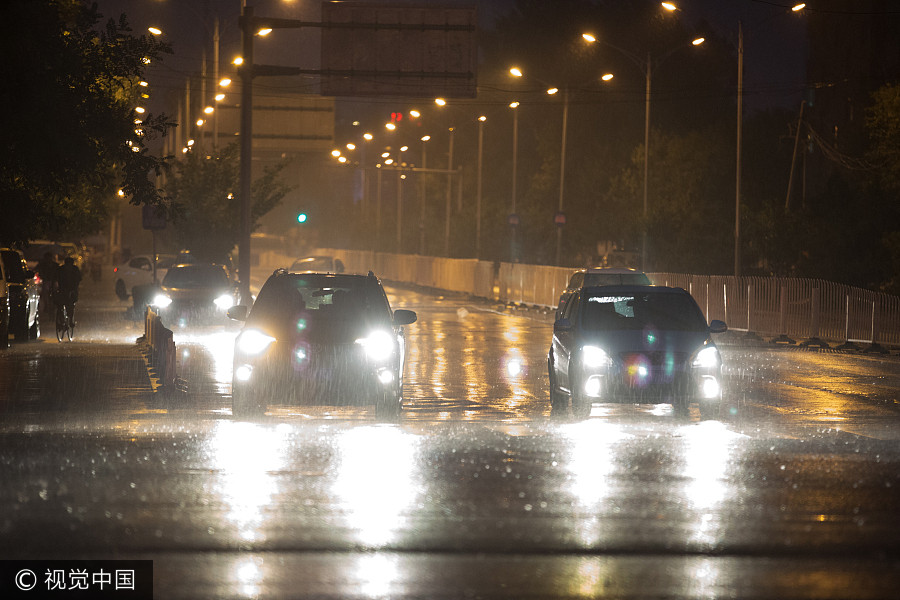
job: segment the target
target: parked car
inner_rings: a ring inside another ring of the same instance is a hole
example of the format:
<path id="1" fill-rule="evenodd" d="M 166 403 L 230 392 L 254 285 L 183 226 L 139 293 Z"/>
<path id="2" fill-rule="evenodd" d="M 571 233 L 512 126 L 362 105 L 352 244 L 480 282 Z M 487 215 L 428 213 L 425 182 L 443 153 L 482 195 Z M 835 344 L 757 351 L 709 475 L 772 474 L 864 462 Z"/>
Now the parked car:
<path id="1" fill-rule="evenodd" d="M 36 278 L 34 271 L 28 268 L 24 255 L 19 249 L 1 248 L 0 255 L 4 268 L 8 300 L 8 332 L 14 335 L 17 341 L 38 339 L 40 333 L 39 316 L 40 287 Z"/>
<path id="2" fill-rule="evenodd" d="M 377 417 L 394 417 L 401 411 L 403 398 L 403 372 L 405 361 L 405 341 L 403 327 L 416 321 L 415 311 L 392 310 L 381 283 L 373 273 L 355 274 L 295 273 L 282 269 L 273 273 L 261 289 L 248 315 L 246 306 L 237 306 L 229 312 L 229 317 L 246 322 L 235 341 L 233 379 L 233 415 L 240 417 L 263 414 L 270 404 L 374 405 Z"/>
<path id="3" fill-rule="evenodd" d="M 82 245 L 69 242 L 61 242 L 45 240 L 32 240 L 29 244 L 23 251 L 29 269 L 35 270 L 36 265 L 43 257 L 45 253 L 49 252 L 57 263 L 62 264 L 66 257 L 72 257 L 76 266 L 83 270 L 85 262 L 85 250 Z"/>
<path id="4" fill-rule="evenodd" d="M 226 311 L 237 304 L 238 289 L 234 281 L 230 279 L 227 269 L 223 265 L 211 263 L 174 264 L 167 270 L 157 293 L 150 302 L 158 311 L 161 319 L 167 327 L 220 322 L 226 322 Z"/>
<path id="5" fill-rule="evenodd" d="M 566 288 L 559 297 L 556 313 L 556 319 L 560 318 L 566 303 L 574 292 L 583 287 L 613 285 L 651 285 L 651 282 L 645 273 L 635 269 L 627 268 L 600 267 L 578 269 L 571 276 Z"/>
<path id="6" fill-rule="evenodd" d="M 337 273 L 343 273 L 345 269 L 343 262 L 339 259 L 329 256 L 310 256 L 298 259 L 291 265 L 290 270 L 294 272 L 314 272 Z"/>
<path id="7" fill-rule="evenodd" d="M 711 334 L 726 332 L 725 322 L 714 320 L 708 325 L 695 300 L 684 289 L 659 286 L 606 286 L 582 288 L 573 294 L 561 318 L 555 322 L 548 358 L 551 406 L 554 411 L 564 410 L 570 398 L 574 414 L 588 416 L 593 402 L 670 403 L 683 412 L 693 400 L 698 402 L 702 414 L 707 415 L 719 409 L 722 397 L 721 377 L 722 359 Z"/>
<path id="8" fill-rule="evenodd" d="M 136 255 L 123 263 L 113 268 L 115 294 L 122 300 L 126 300 L 132 295 L 134 287 L 154 283 L 154 255 Z M 177 262 L 177 256 L 170 254 L 156 254 L 156 283 L 161 282 L 169 268 Z"/>

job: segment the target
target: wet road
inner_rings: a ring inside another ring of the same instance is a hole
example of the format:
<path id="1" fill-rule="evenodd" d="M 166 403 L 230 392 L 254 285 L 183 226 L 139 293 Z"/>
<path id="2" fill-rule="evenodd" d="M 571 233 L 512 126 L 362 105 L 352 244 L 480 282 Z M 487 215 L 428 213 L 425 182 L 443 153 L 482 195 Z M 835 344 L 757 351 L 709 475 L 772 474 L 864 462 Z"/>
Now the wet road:
<path id="1" fill-rule="evenodd" d="M 596 405 L 587 420 L 550 417 L 545 368 L 550 316 L 391 288 L 392 305 L 417 310 L 420 320 L 408 328 L 407 406 L 397 423 L 377 423 L 371 408 L 277 407 L 257 422 L 234 421 L 230 415 L 231 342 L 235 332 L 219 328 L 175 332 L 179 374 L 187 383 L 187 394 L 153 395 L 135 340 L 143 331 L 121 317 L 127 305 L 98 290 L 83 295 L 76 342 L 15 343 L 0 355 L 0 558 L 148 558 L 154 561 L 156 598 L 647 598 L 895 598 L 900 585 L 900 362 L 898 358 L 725 345 L 730 405 L 718 420 L 675 414 L 668 405 Z"/>

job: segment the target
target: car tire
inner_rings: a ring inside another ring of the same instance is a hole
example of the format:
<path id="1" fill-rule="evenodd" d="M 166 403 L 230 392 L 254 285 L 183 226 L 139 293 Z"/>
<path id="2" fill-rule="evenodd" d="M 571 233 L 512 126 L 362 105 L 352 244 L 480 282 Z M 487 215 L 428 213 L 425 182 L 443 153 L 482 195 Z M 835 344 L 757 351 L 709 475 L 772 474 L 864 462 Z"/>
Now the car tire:
<path id="1" fill-rule="evenodd" d="M 4 349 L 9 348 L 9 342 L 8 337 L 9 333 L 8 328 L 8 322 L 0 318 L 0 349 Z"/>
<path id="2" fill-rule="evenodd" d="M 548 365 L 549 386 L 549 390 L 551 409 L 551 415 L 564 415 L 568 407 L 568 396 L 559 389 L 556 383 L 556 378 L 552 366 Z"/>
<path id="3" fill-rule="evenodd" d="M 28 329 L 28 334 L 27 339 L 32 341 L 38 339 L 40 335 L 40 326 L 39 322 L 40 320 L 39 311 L 36 311 L 35 314 L 34 322 Z"/>
<path id="4" fill-rule="evenodd" d="M 261 405 L 248 390 L 238 386 L 233 386 L 232 403 L 232 413 L 234 418 L 250 418 L 259 417 L 265 414 L 266 407 Z"/>
<path id="5" fill-rule="evenodd" d="M 402 408 L 402 402 L 400 393 L 396 390 L 387 390 L 377 395 L 375 399 L 375 413 L 376 419 L 394 419 L 400 416 Z"/>
<path id="6" fill-rule="evenodd" d="M 117 297 L 121 300 L 127 300 L 129 296 L 126 289 L 125 284 L 123 280 L 120 279 L 115 282 L 115 293 Z"/>
<path id="7" fill-rule="evenodd" d="M 15 336 L 16 341 L 24 341 L 28 335 L 28 326 L 27 321 L 28 317 L 27 308 L 10 314 L 10 333 Z"/>

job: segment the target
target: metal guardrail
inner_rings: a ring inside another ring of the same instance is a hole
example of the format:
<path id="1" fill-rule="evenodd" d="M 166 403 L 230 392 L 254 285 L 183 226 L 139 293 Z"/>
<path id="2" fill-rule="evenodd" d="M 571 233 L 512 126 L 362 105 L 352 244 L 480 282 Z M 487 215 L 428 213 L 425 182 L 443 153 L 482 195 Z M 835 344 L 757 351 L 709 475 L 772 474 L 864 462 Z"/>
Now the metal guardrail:
<path id="1" fill-rule="evenodd" d="M 882 346 L 900 346 L 900 297 L 818 279 L 714 276 L 662 273 L 648 273 L 654 284 L 685 288 L 696 299 L 708 320 L 719 319 L 725 321 L 731 330 L 771 338 L 775 341 L 813 345 L 826 345 L 825 339 L 852 347 L 856 344 L 866 344 L 876 349 Z M 574 269 L 568 268 L 420 256 L 320 248 L 316 253 L 333 255 L 343 261 L 349 272 L 375 272 L 381 279 L 464 293 L 501 302 L 554 308 Z M 295 258 L 266 252 L 260 259 L 260 268 L 276 268 L 290 265 Z"/>

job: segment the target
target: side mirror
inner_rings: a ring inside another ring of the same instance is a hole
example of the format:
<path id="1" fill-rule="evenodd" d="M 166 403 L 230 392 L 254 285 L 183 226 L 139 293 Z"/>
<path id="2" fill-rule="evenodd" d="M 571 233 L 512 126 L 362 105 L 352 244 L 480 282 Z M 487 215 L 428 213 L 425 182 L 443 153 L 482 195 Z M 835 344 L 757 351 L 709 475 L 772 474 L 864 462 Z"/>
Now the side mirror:
<path id="1" fill-rule="evenodd" d="M 417 316 L 414 311 L 402 309 L 396 309 L 393 314 L 393 322 L 395 326 L 400 326 L 412 324 L 417 321 Z"/>
<path id="2" fill-rule="evenodd" d="M 565 318 L 561 318 L 555 322 L 553 327 L 554 333 L 571 331 L 573 327 L 569 319 Z"/>
<path id="3" fill-rule="evenodd" d="M 728 328 L 726 323 L 720 320 L 712 320 L 709 325 L 709 329 L 710 333 L 717 334 L 726 332 Z"/>
<path id="4" fill-rule="evenodd" d="M 249 310 L 249 307 L 245 305 L 238 305 L 234 306 L 227 310 L 226 314 L 228 318 L 238 321 L 246 321 Z"/>

